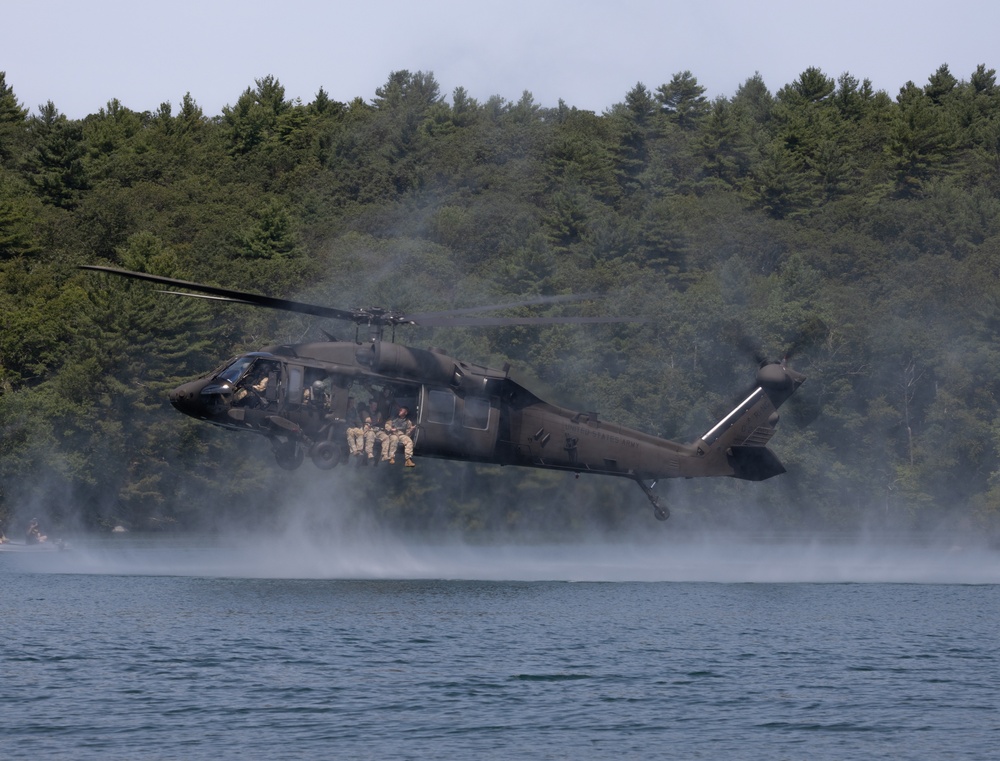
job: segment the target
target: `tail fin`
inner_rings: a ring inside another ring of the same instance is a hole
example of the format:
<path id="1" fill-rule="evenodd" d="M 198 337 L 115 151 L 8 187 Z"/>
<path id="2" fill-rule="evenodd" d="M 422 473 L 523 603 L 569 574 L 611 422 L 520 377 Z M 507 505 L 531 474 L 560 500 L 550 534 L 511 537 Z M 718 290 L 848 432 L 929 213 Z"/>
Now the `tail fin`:
<path id="1" fill-rule="evenodd" d="M 766 445 L 775 432 L 779 417 L 777 409 L 804 382 L 805 377 L 788 369 L 783 363 L 772 362 L 761 365 L 757 375 L 757 387 L 746 399 L 695 443 L 698 449 L 720 473 L 746 480 L 759 481 L 784 473 L 785 469 L 777 457 Z"/>

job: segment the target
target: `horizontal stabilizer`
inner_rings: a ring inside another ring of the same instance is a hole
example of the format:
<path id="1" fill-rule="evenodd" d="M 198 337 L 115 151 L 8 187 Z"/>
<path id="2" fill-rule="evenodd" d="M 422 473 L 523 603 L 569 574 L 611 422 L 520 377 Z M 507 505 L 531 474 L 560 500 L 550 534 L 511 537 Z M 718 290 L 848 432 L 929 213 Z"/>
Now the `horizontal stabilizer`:
<path id="1" fill-rule="evenodd" d="M 734 471 L 733 477 L 751 481 L 761 481 L 786 472 L 784 467 L 774 453 L 769 448 L 758 446 L 732 446 L 727 452 L 727 459 Z"/>

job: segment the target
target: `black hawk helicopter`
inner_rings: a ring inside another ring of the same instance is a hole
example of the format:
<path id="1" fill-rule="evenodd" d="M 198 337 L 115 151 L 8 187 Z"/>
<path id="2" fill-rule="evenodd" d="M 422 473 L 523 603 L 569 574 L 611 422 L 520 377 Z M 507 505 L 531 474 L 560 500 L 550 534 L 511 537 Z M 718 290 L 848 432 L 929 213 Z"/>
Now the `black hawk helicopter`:
<path id="1" fill-rule="evenodd" d="M 567 317 L 514 318 L 473 316 L 486 310 L 581 299 L 577 297 L 544 297 L 516 303 L 410 315 L 374 308 L 342 310 L 105 266 L 85 265 L 81 268 L 187 290 L 169 293 L 251 305 L 352 322 L 370 329 L 367 340 L 315 342 L 269 346 L 231 359 L 206 376 L 181 385 L 169 393 L 170 403 L 183 414 L 227 428 L 258 433 L 269 439 L 278 465 L 286 469 L 299 468 L 307 454 L 319 468 L 330 469 L 348 458 L 347 431 L 354 406 L 375 400 L 386 420 L 402 406 L 414 412 L 414 456 L 619 476 L 634 480 L 648 497 L 657 520 L 666 520 L 670 513 L 653 489 L 659 479 L 726 476 L 758 482 L 786 471 L 767 445 L 779 420 L 777 410 L 806 379 L 779 361 L 763 361 L 758 368 L 754 390 L 710 430 L 690 443 L 679 443 L 599 419 L 596 413 L 565 409 L 543 401 L 509 377 L 509 366 L 497 370 L 456 359 L 436 348 L 418 349 L 383 339 L 384 328 L 401 325 L 436 326 L 483 326 L 631 321 L 635 318 Z"/>

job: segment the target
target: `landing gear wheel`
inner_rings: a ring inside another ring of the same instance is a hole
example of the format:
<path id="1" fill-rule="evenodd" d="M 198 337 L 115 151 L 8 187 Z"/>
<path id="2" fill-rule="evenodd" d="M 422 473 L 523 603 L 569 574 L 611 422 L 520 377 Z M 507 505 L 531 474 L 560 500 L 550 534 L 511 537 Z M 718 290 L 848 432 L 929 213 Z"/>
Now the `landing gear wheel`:
<path id="1" fill-rule="evenodd" d="M 303 463 L 305 453 L 302 448 L 294 441 L 290 441 L 285 443 L 274 446 L 274 453 L 276 461 L 279 467 L 286 470 L 295 470 Z"/>
<path id="2" fill-rule="evenodd" d="M 331 469 L 341 462 L 342 456 L 342 452 L 341 447 L 330 441 L 319 441 L 310 450 L 309 455 L 316 467 L 325 470 Z"/>
<path id="3" fill-rule="evenodd" d="M 654 480 L 649 486 L 642 480 L 637 478 L 636 481 L 645 494 L 652 505 L 654 516 L 658 521 L 664 521 L 668 519 L 670 514 L 668 508 L 661 503 L 660 499 L 652 489 L 657 484 Z"/>

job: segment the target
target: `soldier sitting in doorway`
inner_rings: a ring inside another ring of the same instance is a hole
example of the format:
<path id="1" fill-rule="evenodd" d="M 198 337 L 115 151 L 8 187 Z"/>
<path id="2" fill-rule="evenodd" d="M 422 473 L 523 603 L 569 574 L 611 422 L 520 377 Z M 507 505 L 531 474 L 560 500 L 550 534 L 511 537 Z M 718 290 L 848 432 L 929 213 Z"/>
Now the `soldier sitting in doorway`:
<path id="1" fill-rule="evenodd" d="M 362 456 L 364 453 L 364 436 L 365 432 L 364 419 L 367 417 L 366 408 L 362 403 L 354 404 L 354 396 L 348 398 L 347 423 L 347 428 L 346 432 L 348 441 L 349 454 L 353 456 Z"/>
<path id="2" fill-rule="evenodd" d="M 390 464 L 394 464 L 396 450 L 401 443 L 404 447 L 405 467 L 415 467 L 412 457 L 414 447 L 411 435 L 416 427 L 408 418 L 408 409 L 404 406 L 399 409 L 396 417 L 385 425 L 388 435 L 388 447 L 383 446 L 382 461 L 388 460 Z"/>
<path id="3" fill-rule="evenodd" d="M 380 441 L 380 446 L 383 452 L 387 451 L 389 435 L 383 427 L 385 421 L 377 399 L 373 398 L 369 401 L 368 409 L 364 416 L 364 447 L 367 458 L 365 462 L 369 464 L 375 464 L 374 446 L 376 441 Z"/>

